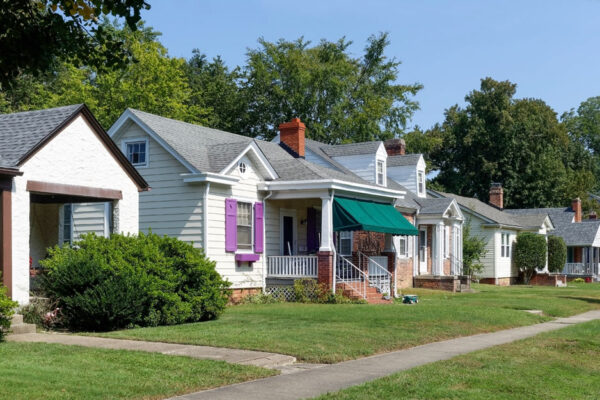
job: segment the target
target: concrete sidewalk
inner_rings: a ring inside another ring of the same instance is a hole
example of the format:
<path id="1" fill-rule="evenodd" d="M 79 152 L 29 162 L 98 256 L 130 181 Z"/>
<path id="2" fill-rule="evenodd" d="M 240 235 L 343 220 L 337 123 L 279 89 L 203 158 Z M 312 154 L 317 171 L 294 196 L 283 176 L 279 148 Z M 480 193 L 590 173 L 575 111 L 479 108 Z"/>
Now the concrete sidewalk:
<path id="1" fill-rule="evenodd" d="M 188 356 L 194 358 L 216 360 L 239 364 L 250 365 L 273 369 L 292 364 L 296 361 L 295 357 L 287 355 L 257 351 L 190 345 L 116 339 L 64 334 L 42 333 L 29 333 L 31 334 L 8 335 L 6 340 L 16 342 L 39 342 L 109 349 L 155 352 L 170 355 Z"/>
<path id="2" fill-rule="evenodd" d="M 490 333 L 459 338 L 424 345 L 404 350 L 369 357 L 290 374 L 282 375 L 190 394 L 176 397 L 177 400 L 223 399 L 266 400 L 287 400 L 309 398 L 357 385 L 398 372 L 426 364 L 451 358 L 463 354 L 531 337 L 541 333 L 557 330 L 569 325 L 600 319 L 600 309 L 568 318 L 562 318 L 549 322 Z"/>

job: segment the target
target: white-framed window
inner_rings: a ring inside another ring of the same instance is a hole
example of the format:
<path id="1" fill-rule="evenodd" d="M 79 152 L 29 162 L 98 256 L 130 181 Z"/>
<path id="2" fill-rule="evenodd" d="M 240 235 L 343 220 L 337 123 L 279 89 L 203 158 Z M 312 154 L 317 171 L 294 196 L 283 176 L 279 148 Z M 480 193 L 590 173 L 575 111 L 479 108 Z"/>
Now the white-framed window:
<path id="1" fill-rule="evenodd" d="M 425 175 L 424 171 L 418 171 L 417 175 L 418 193 L 419 195 L 423 195 L 425 192 Z"/>
<path id="2" fill-rule="evenodd" d="M 243 202 L 237 201 L 237 248 L 245 250 L 251 250 L 253 245 L 252 240 L 252 204 L 247 202 Z"/>
<path id="3" fill-rule="evenodd" d="M 408 258 L 409 256 L 409 237 L 407 236 L 399 236 L 399 245 L 398 252 L 400 257 L 404 258 Z"/>
<path id="4" fill-rule="evenodd" d="M 243 175 L 247 170 L 247 165 L 243 161 L 238 164 L 238 168 L 239 172 Z"/>
<path id="5" fill-rule="evenodd" d="M 338 234 L 338 246 L 340 255 L 348 256 L 352 254 L 352 237 L 353 239 L 352 231 L 340 231 Z"/>
<path id="6" fill-rule="evenodd" d="M 72 243 L 73 239 L 73 211 L 72 204 L 64 204 L 63 207 L 63 243 Z"/>
<path id="7" fill-rule="evenodd" d="M 379 185 L 385 185 L 385 161 L 383 160 L 377 160 L 376 165 L 376 183 Z"/>
<path id="8" fill-rule="evenodd" d="M 510 251 L 511 253 L 510 246 L 511 248 L 510 239 L 510 235 L 506 233 L 501 233 L 501 257 L 510 258 Z"/>
<path id="9" fill-rule="evenodd" d="M 147 140 L 143 139 L 138 139 L 134 140 L 128 140 L 124 142 L 124 151 L 127 158 L 131 163 L 133 165 L 139 167 L 148 165 L 148 144 Z"/>

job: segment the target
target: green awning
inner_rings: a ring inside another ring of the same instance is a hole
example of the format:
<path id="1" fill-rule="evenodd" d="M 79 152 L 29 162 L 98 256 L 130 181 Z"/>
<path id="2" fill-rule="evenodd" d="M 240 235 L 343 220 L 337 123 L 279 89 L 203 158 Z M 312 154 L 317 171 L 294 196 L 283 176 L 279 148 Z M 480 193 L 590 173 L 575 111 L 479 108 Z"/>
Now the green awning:
<path id="1" fill-rule="evenodd" d="M 390 204 L 383 204 L 370 201 L 345 198 L 335 196 L 333 206 L 333 223 L 334 231 L 353 231 L 360 230 L 387 233 L 395 235 L 418 235 L 418 230 L 398 211 Z"/>

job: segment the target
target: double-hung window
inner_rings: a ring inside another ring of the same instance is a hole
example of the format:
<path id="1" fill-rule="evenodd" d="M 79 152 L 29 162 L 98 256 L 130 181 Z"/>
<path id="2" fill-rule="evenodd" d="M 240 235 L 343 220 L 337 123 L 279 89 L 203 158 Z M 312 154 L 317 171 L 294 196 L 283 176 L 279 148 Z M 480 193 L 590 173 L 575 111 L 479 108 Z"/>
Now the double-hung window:
<path id="1" fill-rule="evenodd" d="M 503 257 L 510 258 L 510 235 L 508 234 L 502 233 L 501 236 L 501 256 Z"/>
<path id="2" fill-rule="evenodd" d="M 407 258 L 409 257 L 409 237 L 407 236 L 399 236 L 399 245 L 398 252 L 400 257 Z"/>
<path id="3" fill-rule="evenodd" d="M 237 249 L 243 249 L 248 250 L 252 249 L 252 204 L 245 202 L 241 202 L 237 201 Z"/>
<path id="4" fill-rule="evenodd" d="M 147 166 L 147 142 L 144 140 L 140 140 L 138 141 L 129 141 L 125 143 L 125 153 L 129 161 L 135 166 Z"/>
<path id="5" fill-rule="evenodd" d="M 63 209 L 63 243 L 72 243 L 73 237 L 73 221 L 72 204 L 64 204 Z"/>
<path id="6" fill-rule="evenodd" d="M 423 195 L 425 192 L 425 176 L 424 171 L 418 171 L 418 176 L 417 174 L 418 182 L 418 193 L 419 195 Z"/>
<path id="7" fill-rule="evenodd" d="M 352 231 L 340 231 L 338 236 L 339 240 L 339 249 L 340 255 L 346 255 L 344 256 L 352 255 Z"/>
<path id="8" fill-rule="evenodd" d="M 380 185 L 385 185 L 385 162 L 382 160 L 377 160 L 376 169 L 377 167 L 376 174 L 377 184 Z"/>

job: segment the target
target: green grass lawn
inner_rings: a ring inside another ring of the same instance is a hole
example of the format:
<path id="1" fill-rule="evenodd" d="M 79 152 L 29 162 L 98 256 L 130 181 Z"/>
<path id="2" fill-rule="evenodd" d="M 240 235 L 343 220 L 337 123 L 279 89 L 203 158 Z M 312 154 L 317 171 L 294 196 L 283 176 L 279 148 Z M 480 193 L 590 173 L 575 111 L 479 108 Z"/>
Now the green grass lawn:
<path id="1" fill-rule="evenodd" d="M 200 360 L 184 357 L 140 352 L 97 349 L 52 344 L 0 342 L 0 400 L 67 399 L 161 399 L 171 396 L 273 375 L 275 371 L 254 367 L 237 365 L 218 361 Z"/>
<path id="2" fill-rule="evenodd" d="M 320 400 L 332 400 L 371 399 L 375 400 L 420 399 L 599 399 L 600 393 L 600 321 L 593 321 L 544 334 L 528 339 L 457 357 L 450 360 L 430 364 L 335 393 L 319 397 Z"/>
<path id="3" fill-rule="evenodd" d="M 448 292 L 409 289 L 406 293 L 417 293 L 422 301 L 416 305 L 328 305 L 287 303 L 263 305 L 247 305 L 230 307 L 219 320 L 199 323 L 151 328 L 139 328 L 92 335 L 110 337 L 260 350 L 295 355 L 300 361 L 331 363 L 409 347 L 459 336 L 487 332 L 540 322 L 550 319 L 525 313 L 522 309 L 541 309 L 549 316 L 568 316 L 600 307 L 600 284 L 581 284 L 566 288 L 512 286 L 503 288 L 487 285 L 475 285 L 476 293 L 453 294 Z"/>

